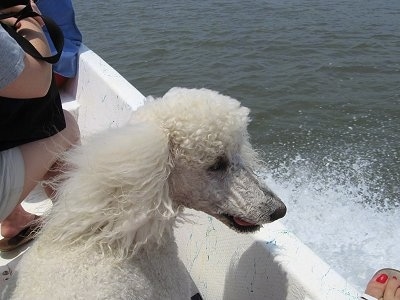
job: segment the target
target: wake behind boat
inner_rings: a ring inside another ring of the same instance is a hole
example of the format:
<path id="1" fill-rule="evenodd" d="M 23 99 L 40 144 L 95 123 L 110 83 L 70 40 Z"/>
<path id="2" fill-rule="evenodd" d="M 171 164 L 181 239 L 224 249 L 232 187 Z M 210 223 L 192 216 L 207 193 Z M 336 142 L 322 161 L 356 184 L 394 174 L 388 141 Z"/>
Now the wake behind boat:
<path id="1" fill-rule="evenodd" d="M 204 299 L 270 299 L 274 300 L 291 299 L 358 299 L 358 293 L 350 284 L 317 256 L 278 221 L 264 226 L 258 233 L 245 235 L 234 232 L 212 217 L 197 211 L 190 211 L 194 223 L 179 227 L 175 232 L 181 258 Z M 83 46 L 80 53 L 78 74 L 74 80 L 70 82 L 62 93 L 63 107 L 74 113 L 78 121 L 83 139 L 92 134 L 111 127 L 118 127 L 127 122 L 132 112 L 144 103 L 145 97 L 119 74 L 91 50 Z M 29 246 L 30 245 L 10 253 L 1 253 L 1 291 L 6 290 L 8 280 L 12 275 L 20 257 Z M 27 209 L 39 214 L 44 212 L 51 204 L 38 187 L 23 204 Z"/>

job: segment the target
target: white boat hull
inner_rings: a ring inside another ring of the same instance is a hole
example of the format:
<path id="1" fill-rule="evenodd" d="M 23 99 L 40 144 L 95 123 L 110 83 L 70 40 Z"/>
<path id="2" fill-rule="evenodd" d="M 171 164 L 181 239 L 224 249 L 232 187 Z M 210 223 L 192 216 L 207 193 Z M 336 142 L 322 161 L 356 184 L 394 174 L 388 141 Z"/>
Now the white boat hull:
<path id="1" fill-rule="evenodd" d="M 349 283 L 316 255 L 278 221 L 268 225 L 256 234 L 238 234 L 215 219 L 200 212 L 190 211 L 193 215 L 194 224 L 182 224 L 175 232 L 181 258 L 201 293 L 204 299 L 216 300 L 221 299 L 231 300 L 240 299 L 268 299 L 272 300 L 293 299 L 358 299 L 359 294 Z M 79 62 L 79 69 L 77 77 L 69 83 L 62 95 L 64 108 L 74 112 L 79 124 L 83 139 L 87 136 L 110 127 L 116 127 L 125 123 L 135 109 L 144 103 L 145 97 L 118 73 L 93 52 L 82 46 Z M 1 254 L 0 261 L 2 277 L 0 288 L 4 289 L 20 256 L 27 247 L 17 252 Z M 49 206 L 49 201 L 41 194 L 35 193 L 23 205 L 28 209 L 35 212 Z"/>

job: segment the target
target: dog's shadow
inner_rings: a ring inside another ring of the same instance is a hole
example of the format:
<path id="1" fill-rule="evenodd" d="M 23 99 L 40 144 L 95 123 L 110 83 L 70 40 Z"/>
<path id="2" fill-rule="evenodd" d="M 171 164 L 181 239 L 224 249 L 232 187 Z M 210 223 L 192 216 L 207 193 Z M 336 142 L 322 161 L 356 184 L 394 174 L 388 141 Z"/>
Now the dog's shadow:
<path id="1" fill-rule="evenodd" d="M 288 286 L 289 285 L 287 276 L 285 272 L 274 259 L 273 255 L 266 251 L 265 246 L 265 242 L 259 241 L 255 241 L 247 250 L 236 259 L 232 258 L 228 273 L 225 279 L 225 285 L 223 297 L 224 300 L 263 299 L 286 299 Z"/>

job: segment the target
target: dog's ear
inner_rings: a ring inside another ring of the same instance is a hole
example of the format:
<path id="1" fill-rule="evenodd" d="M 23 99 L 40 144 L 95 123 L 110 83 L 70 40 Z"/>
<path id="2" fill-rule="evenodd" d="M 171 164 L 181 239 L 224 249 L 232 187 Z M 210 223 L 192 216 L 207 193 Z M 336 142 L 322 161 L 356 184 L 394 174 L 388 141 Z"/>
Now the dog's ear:
<path id="1" fill-rule="evenodd" d="M 64 240 L 63 244 L 73 244 L 82 240 L 87 247 L 101 247 L 102 251 L 111 251 L 116 257 L 125 257 L 132 254 L 147 242 L 159 242 L 164 231 L 171 226 L 167 226 L 171 218 L 176 215 L 169 194 L 168 179 L 172 166 L 167 135 L 160 127 L 146 122 L 138 122 L 119 128 L 115 128 L 88 138 L 87 142 L 70 153 L 66 159 L 68 163 L 74 166 L 70 172 L 66 174 L 66 179 L 59 188 L 57 196 L 58 200 L 53 210 L 53 216 L 49 222 L 49 229 L 53 230 L 56 240 Z M 71 230 L 71 223 L 75 224 Z"/>
<path id="2" fill-rule="evenodd" d="M 176 215 L 169 192 L 168 178 L 172 168 L 168 138 L 166 134 L 160 127 L 147 122 L 143 122 L 135 124 L 130 124 L 127 129 L 131 134 L 124 134 L 130 141 L 126 146 L 122 140 L 118 145 L 118 150 L 116 154 L 120 156 L 121 166 L 116 165 L 115 177 L 116 185 L 121 191 L 119 195 L 121 211 L 119 216 L 115 218 L 113 228 L 113 236 L 107 243 L 117 242 L 118 248 L 123 249 L 121 242 L 125 245 L 127 251 L 137 250 L 145 243 L 158 243 L 164 232 L 172 227 L 168 225 L 170 219 Z"/>

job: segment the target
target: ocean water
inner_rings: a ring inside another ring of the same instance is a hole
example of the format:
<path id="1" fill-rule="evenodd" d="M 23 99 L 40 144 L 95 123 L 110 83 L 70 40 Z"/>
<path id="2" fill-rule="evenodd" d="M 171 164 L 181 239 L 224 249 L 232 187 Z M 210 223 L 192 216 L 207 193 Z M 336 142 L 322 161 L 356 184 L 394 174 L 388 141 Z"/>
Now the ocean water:
<path id="1" fill-rule="evenodd" d="M 256 147 L 263 151 L 268 168 L 261 171 L 266 181 L 288 206 L 288 215 L 281 221 L 337 271 L 357 287 L 363 288 L 370 276 L 378 269 L 386 266 L 400 268 L 400 145 L 400 1 L 346 0 L 330 1 L 326 0 L 214 1 L 146 1 L 110 0 L 106 1 L 75 1 L 77 22 L 84 36 L 84 42 L 117 70 L 145 95 L 161 96 L 173 86 L 205 87 L 217 90 L 239 100 L 251 109 L 252 123 L 249 130 Z"/>

